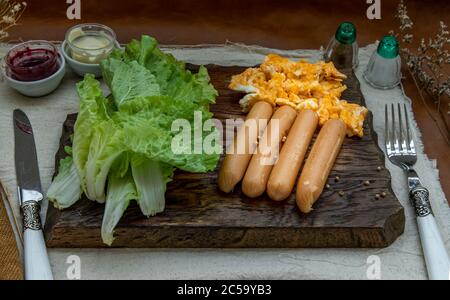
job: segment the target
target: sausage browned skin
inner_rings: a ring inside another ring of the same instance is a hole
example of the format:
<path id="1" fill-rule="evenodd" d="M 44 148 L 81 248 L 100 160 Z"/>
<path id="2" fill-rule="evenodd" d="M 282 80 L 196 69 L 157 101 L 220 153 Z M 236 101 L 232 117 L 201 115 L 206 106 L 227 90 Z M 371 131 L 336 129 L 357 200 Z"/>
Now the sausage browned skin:
<path id="1" fill-rule="evenodd" d="M 260 101 L 255 103 L 248 115 L 245 122 L 238 132 L 228 150 L 221 167 L 218 180 L 219 189 L 227 193 L 232 191 L 237 183 L 241 181 L 244 175 L 253 153 L 255 152 L 257 145 L 257 138 L 262 135 L 273 113 L 273 108 L 268 102 Z"/>
<path id="2" fill-rule="evenodd" d="M 243 180 L 242 185 L 242 190 L 245 195 L 252 198 L 260 196 L 264 193 L 272 168 L 278 157 L 281 139 L 286 136 L 294 121 L 297 115 L 296 110 L 288 106 L 283 106 L 276 110 L 265 131 L 263 136 L 259 142 L 257 152 L 253 155 Z M 279 126 L 275 126 L 277 122 Z"/>
<path id="3" fill-rule="evenodd" d="M 317 113 L 311 110 L 303 110 L 298 115 L 293 125 L 290 130 L 286 141 L 282 148 L 279 159 L 271 172 L 267 186 L 267 193 L 272 200 L 279 201 L 287 199 L 292 193 L 299 171 L 304 159 L 307 150 L 316 129 L 319 120 Z"/>
<path id="4" fill-rule="evenodd" d="M 346 124 L 340 119 L 331 119 L 326 122 L 320 131 L 317 139 L 314 144 L 303 169 L 297 186 L 296 197 L 296 201 L 298 206 L 303 213 L 309 213 L 312 209 L 313 204 L 317 201 L 321 194 L 325 185 L 330 172 L 335 162 L 337 156 L 340 151 L 346 132 Z"/>

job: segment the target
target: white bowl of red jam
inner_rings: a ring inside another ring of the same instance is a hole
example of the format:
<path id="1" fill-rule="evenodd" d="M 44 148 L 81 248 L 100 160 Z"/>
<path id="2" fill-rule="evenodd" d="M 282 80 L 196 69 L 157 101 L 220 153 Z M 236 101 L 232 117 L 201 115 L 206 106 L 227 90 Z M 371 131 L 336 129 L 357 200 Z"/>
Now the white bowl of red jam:
<path id="1" fill-rule="evenodd" d="M 33 40 L 16 45 L 9 51 L 5 57 L 5 69 L 4 74 L 8 85 L 22 94 L 31 97 L 38 97 L 46 95 L 54 91 L 60 84 L 65 74 L 65 59 L 58 51 L 57 47 L 50 42 L 37 40 Z"/>

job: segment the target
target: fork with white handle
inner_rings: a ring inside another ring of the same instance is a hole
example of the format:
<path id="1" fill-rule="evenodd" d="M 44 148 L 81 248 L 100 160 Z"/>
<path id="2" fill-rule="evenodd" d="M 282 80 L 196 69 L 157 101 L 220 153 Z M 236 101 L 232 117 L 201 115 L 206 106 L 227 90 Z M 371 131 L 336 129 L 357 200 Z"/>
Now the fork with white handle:
<path id="1" fill-rule="evenodd" d="M 410 134 L 407 110 L 405 105 L 403 106 L 404 110 L 404 119 L 403 121 L 401 105 L 397 104 L 397 113 L 395 107 L 393 103 L 389 112 L 389 105 L 385 105 L 385 138 L 386 152 L 390 161 L 401 168 L 407 173 L 410 201 L 415 210 L 419 232 L 421 242 L 428 272 L 429 279 L 434 280 L 449 280 L 450 272 L 450 261 L 444 244 L 438 229 L 429 200 L 429 193 L 427 189 L 422 186 L 419 178 L 413 167 L 417 160 L 417 156 L 414 142 Z"/>

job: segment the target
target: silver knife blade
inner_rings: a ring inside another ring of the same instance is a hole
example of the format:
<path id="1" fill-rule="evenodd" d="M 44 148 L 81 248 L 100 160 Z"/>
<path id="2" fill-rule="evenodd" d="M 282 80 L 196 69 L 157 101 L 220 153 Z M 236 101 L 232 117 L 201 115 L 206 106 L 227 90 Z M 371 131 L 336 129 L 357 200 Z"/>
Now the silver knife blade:
<path id="1" fill-rule="evenodd" d="M 24 112 L 16 108 L 13 113 L 13 118 L 15 142 L 15 162 L 17 183 L 19 189 L 42 192 L 36 149 L 32 127 L 28 118 Z"/>

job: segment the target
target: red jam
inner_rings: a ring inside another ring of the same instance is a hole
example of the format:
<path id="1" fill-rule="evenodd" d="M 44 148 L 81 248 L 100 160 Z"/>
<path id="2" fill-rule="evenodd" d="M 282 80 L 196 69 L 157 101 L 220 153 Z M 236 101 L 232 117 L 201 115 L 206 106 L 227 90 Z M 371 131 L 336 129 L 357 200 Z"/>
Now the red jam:
<path id="1" fill-rule="evenodd" d="M 35 81 L 47 78 L 54 74 L 59 69 L 60 65 L 56 48 L 51 43 L 45 44 L 47 43 L 39 43 L 33 44 L 25 43 L 14 47 L 8 54 L 6 61 L 9 71 L 10 76 L 14 79 L 21 81 Z"/>

